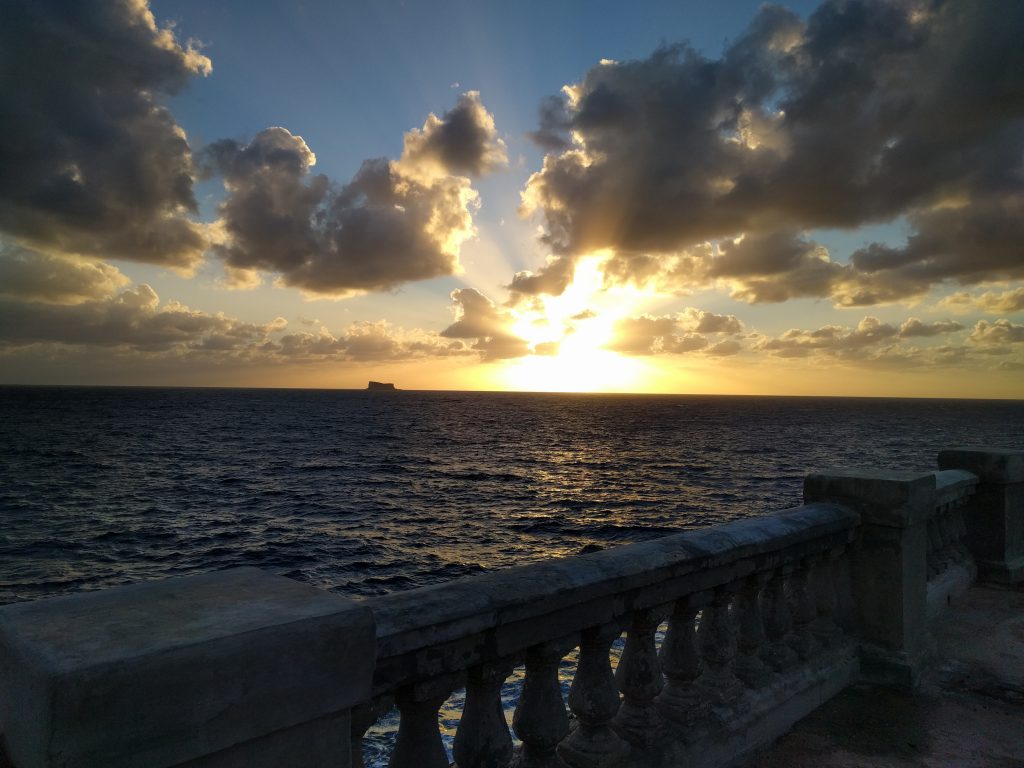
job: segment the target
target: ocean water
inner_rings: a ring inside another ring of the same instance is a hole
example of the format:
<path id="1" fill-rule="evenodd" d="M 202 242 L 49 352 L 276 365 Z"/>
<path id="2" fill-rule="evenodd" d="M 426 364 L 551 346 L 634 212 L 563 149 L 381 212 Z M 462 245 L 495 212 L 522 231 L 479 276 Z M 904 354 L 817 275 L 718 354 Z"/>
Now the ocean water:
<path id="1" fill-rule="evenodd" d="M 809 471 L 839 465 L 933 470 L 938 449 L 958 444 L 1024 445 L 1024 402 L 431 392 L 370 393 L 357 391 L 0 387 L 0 604 L 148 579 L 243 565 L 256 566 L 344 594 L 367 596 L 434 583 L 490 569 L 658 536 L 800 504 L 802 478 Z"/>

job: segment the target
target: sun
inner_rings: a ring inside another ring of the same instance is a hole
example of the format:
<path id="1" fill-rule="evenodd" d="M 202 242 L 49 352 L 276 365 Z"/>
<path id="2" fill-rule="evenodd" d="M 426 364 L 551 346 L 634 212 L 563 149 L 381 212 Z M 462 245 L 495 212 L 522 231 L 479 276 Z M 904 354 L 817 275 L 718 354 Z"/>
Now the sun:
<path id="1" fill-rule="evenodd" d="M 596 254 L 578 262 L 572 284 L 559 296 L 541 296 L 529 308 L 517 310 L 512 332 L 529 342 L 531 355 L 502 362 L 498 377 L 505 388 L 516 390 L 562 392 L 626 392 L 646 389 L 652 373 L 649 364 L 637 358 L 622 355 L 607 348 L 614 337 L 616 322 L 636 312 L 652 298 L 652 292 L 631 286 L 605 286 L 601 265 L 608 254 Z"/>

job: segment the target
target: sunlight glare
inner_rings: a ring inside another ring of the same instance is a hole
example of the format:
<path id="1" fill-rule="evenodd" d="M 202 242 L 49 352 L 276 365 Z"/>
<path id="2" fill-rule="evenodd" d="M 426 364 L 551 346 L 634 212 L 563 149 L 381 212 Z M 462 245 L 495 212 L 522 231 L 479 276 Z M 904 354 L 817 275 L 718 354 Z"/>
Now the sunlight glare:
<path id="1" fill-rule="evenodd" d="M 636 313 L 643 304 L 652 298 L 652 292 L 632 286 L 605 286 L 601 264 L 608 254 L 596 254 L 577 263 L 573 281 L 560 296 L 538 296 L 536 305 L 518 311 L 512 332 L 528 341 L 534 354 L 504 362 L 500 378 L 509 389 L 560 392 L 631 391 L 645 388 L 645 380 L 650 376 L 649 365 L 639 359 L 622 355 L 604 348 L 612 341 L 617 321 Z"/>

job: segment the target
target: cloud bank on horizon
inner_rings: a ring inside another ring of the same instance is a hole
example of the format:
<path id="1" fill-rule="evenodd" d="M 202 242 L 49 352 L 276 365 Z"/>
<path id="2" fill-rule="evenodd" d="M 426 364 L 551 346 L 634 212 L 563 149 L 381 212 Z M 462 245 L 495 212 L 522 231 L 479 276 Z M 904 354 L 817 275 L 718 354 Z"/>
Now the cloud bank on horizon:
<path id="1" fill-rule="evenodd" d="M 582 263 L 594 264 L 606 289 L 633 287 L 658 304 L 716 290 L 742 307 L 817 298 L 842 309 L 908 305 L 901 323 L 863 315 L 861 320 L 764 334 L 736 315 L 687 306 L 662 315 L 639 309 L 615 316 L 602 348 L 624 355 L 732 359 L 744 354 L 908 368 L 929 365 L 1024 370 L 1024 326 L 1009 317 L 1024 308 L 1024 4 L 893 0 L 828 0 L 805 20 L 781 6 L 765 5 L 717 59 L 682 43 L 665 45 L 643 59 L 603 61 L 539 104 L 539 127 L 529 135 L 545 156 L 522 190 L 521 214 L 536 223 L 547 261 L 537 269 L 509 274 L 504 303 L 471 286 L 451 292 L 452 320 L 439 331 L 400 328 L 385 321 L 354 321 L 345 330 L 289 330 L 283 317 L 256 324 L 162 300 L 148 283 L 133 284 L 110 260 L 160 266 L 192 280 L 203 263 L 221 263 L 230 289 L 255 288 L 267 278 L 314 299 L 390 292 L 409 282 L 461 275 L 460 252 L 477 236 L 478 179 L 510 168 L 508 146 L 479 92 L 465 91 L 450 109 L 405 132 L 400 156 L 367 158 L 349 180 L 317 173 L 314 149 L 285 125 L 194 146 L 166 103 L 195 77 L 216 77 L 212 58 L 154 18 L 146 0 L 11 0 L 0 7 L 0 351 L 19 360 L 60 356 L 69 349 L 141 360 L 214 360 L 220 365 L 453 358 L 487 361 L 556 354 L 560 343 L 601 322 L 601 308 L 592 306 L 553 320 L 550 308 L 576 284 Z M 838 257 L 819 241 L 821 230 L 847 230 L 894 221 L 905 222 L 905 242 L 871 242 Z M 201 217 L 195 187 L 211 179 L 224 187 L 211 216 Z M 530 336 L 529 324 L 560 324 L 555 337 Z M 920 320 L 921 309 L 944 315 Z"/>

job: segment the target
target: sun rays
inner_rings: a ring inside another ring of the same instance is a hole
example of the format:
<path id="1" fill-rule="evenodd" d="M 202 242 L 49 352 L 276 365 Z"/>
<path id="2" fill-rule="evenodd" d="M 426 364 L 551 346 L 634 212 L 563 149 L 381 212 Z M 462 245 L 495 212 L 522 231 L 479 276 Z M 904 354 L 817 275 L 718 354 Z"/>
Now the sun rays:
<path id="1" fill-rule="evenodd" d="M 624 356 L 607 348 L 614 338 L 616 324 L 622 319 L 636 313 L 656 296 L 649 291 L 632 286 L 606 286 L 601 265 L 608 254 L 598 253 L 579 261 L 572 282 L 560 296 L 539 295 L 514 310 L 515 320 L 510 330 L 528 342 L 532 354 L 501 363 L 497 379 L 503 387 L 517 390 L 594 392 L 601 391 L 636 391 L 650 375 L 650 365 L 639 358 Z"/>

